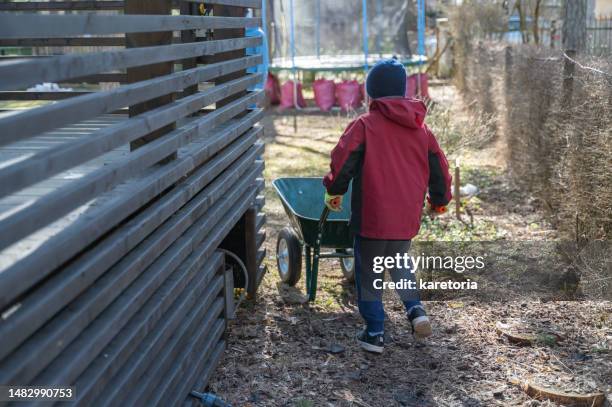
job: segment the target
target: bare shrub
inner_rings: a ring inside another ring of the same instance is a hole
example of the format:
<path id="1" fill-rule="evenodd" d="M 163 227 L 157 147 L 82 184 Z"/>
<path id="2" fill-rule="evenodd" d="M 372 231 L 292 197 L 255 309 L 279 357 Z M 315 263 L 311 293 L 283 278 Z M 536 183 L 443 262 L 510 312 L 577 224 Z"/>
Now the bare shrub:
<path id="1" fill-rule="evenodd" d="M 555 135 L 565 152 L 563 160 L 558 162 L 553 175 L 553 181 L 562 194 L 557 205 L 559 225 L 566 232 L 573 235 L 580 241 L 607 239 L 612 235 L 612 147 L 610 140 L 612 133 L 612 76 L 581 68 L 576 65 L 572 86 L 571 101 L 563 100 L 555 115 L 549 120 L 548 125 Z M 583 62 L 604 72 L 612 72 L 612 62 L 593 58 Z"/>
<path id="2" fill-rule="evenodd" d="M 551 203 L 547 191 L 550 191 L 552 168 L 558 158 L 558 141 L 556 135 L 546 131 L 546 123 L 556 103 L 562 103 L 559 99 L 561 76 L 560 64 L 549 52 L 531 47 L 525 46 L 515 50 L 507 101 L 508 120 L 506 127 L 509 150 L 509 167 L 517 182 L 532 191 L 550 207 Z"/>
<path id="3" fill-rule="evenodd" d="M 511 48 L 511 64 L 507 64 L 504 48 L 498 44 L 481 43 L 476 46 L 465 47 L 466 52 L 462 56 L 465 67 L 456 71 L 464 76 L 459 81 L 463 86 L 460 90 L 466 103 L 478 119 L 489 118 L 507 143 L 508 167 L 513 180 L 534 195 L 551 214 L 559 230 L 567 237 L 585 242 L 610 238 L 612 226 L 612 119 L 612 63 L 603 59 L 580 57 L 582 65 L 574 64 L 574 73 L 569 79 L 564 72 L 566 59 L 562 52 L 534 46 L 523 45 Z"/>

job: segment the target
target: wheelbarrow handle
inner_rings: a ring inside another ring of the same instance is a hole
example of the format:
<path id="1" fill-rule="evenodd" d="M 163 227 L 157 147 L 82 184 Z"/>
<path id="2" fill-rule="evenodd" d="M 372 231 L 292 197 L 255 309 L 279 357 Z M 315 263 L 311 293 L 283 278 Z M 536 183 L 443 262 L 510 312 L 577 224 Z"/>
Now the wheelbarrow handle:
<path id="1" fill-rule="evenodd" d="M 321 235 L 323 230 L 323 227 L 329 215 L 330 211 L 330 209 L 326 206 L 325 206 L 320 217 L 319 223 L 318 226 L 318 234 Z"/>

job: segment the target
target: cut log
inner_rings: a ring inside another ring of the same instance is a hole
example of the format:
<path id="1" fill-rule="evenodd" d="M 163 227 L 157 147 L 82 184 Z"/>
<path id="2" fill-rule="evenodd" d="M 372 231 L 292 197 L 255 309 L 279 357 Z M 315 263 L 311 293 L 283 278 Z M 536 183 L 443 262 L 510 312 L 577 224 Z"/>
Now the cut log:
<path id="1" fill-rule="evenodd" d="M 529 346 L 535 343 L 552 344 L 562 341 L 562 337 L 558 334 L 553 332 L 543 331 L 523 332 L 519 332 L 510 325 L 498 322 L 496 324 L 496 330 L 498 334 L 507 338 L 509 342 L 519 345 L 525 346 Z"/>
<path id="2" fill-rule="evenodd" d="M 507 338 L 509 342 L 521 345 L 528 346 L 534 343 L 537 339 L 535 335 L 528 334 L 515 332 L 511 332 L 511 327 L 498 321 L 496 325 L 496 330 L 498 334 Z"/>
<path id="3" fill-rule="evenodd" d="M 549 400 L 564 405 L 576 407 L 598 407 L 602 406 L 605 400 L 605 396 L 602 392 L 581 394 L 572 392 L 564 392 L 560 390 L 541 386 L 528 381 L 521 381 L 517 379 L 511 381 L 517 385 L 528 395 L 533 398 L 540 400 Z"/>

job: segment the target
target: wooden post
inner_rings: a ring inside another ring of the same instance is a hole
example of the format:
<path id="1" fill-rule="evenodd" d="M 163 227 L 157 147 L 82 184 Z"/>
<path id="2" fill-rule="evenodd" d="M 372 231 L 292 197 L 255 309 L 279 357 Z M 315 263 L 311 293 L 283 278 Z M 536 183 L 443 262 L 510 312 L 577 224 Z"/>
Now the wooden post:
<path id="1" fill-rule="evenodd" d="M 461 212 L 460 189 L 460 169 L 458 159 L 455 162 L 455 178 L 454 189 L 455 211 L 457 220 L 461 220 Z"/>
<path id="2" fill-rule="evenodd" d="M 198 8 L 199 4 L 185 1 L 181 1 L 180 4 L 180 11 L 181 15 L 199 15 Z M 185 30 L 181 32 L 181 42 L 183 43 L 196 42 L 196 35 L 195 30 Z M 196 58 L 189 58 L 181 61 L 182 65 L 182 70 L 186 70 L 194 68 L 197 66 Z M 198 91 L 198 85 L 194 85 L 188 87 L 184 89 L 183 94 L 185 96 L 193 94 Z"/>
<path id="3" fill-rule="evenodd" d="M 220 5 L 213 5 L 213 13 L 215 16 L 234 17 L 244 17 L 246 13 L 246 9 L 243 7 L 239 7 Z M 217 40 L 230 38 L 245 37 L 245 30 L 241 28 L 234 28 L 230 29 L 214 29 L 214 39 Z M 215 62 L 228 60 L 243 57 L 247 54 L 243 48 L 239 50 L 236 50 L 217 54 L 212 58 L 214 63 Z M 245 76 L 246 71 L 244 69 L 215 79 L 215 83 L 216 85 Z M 247 91 L 243 91 L 235 94 L 216 103 L 217 108 L 221 107 L 245 95 Z"/>
<path id="4" fill-rule="evenodd" d="M 550 48 L 553 49 L 555 48 L 555 44 L 554 44 L 557 31 L 557 29 L 556 25 L 557 21 L 556 20 L 552 20 L 550 24 L 551 24 L 550 33 Z"/>
<path id="5" fill-rule="evenodd" d="M 256 227 L 257 209 L 251 206 L 244 214 L 228 234 L 219 247 L 230 251 L 238 256 L 244 263 L 247 269 L 248 280 L 248 287 L 244 287 L 247 293 L 248 299 L 254 299 L 257 287 L 257 249 L 256 244 L 257 232 Z M 237 288 L 245 285 L 242 269 L 236 265 L 238 271 L 234 283 Z M 228 257 L 228 262 L 233 262 Z"/>
<path id="6" fill-rule="evenodd" d="M 227 266 L 224 262 L 223 264 L 224 290 L 225 303 L 224 314 L 227 325 L 227 321 L 234 319 L 235 315 L 234 302 L 234 291 L 233 268 Z"/>
<path id="7" fill-rule="evenodd" d="M 170 0 L 126 0 L 124 7 L 124 14 L 157 15 L 170 15 L 172 3 Z M 172 73 L 173 69 L 173 61 L 141 66 L 127 69 L 127 79 L 128 83 L 133 83 Z M 143 47 L 161 45 L 167 45 L 172 43 L 172 32 L 140 33 L 126 34 L 126 48 Z M 132 117 L 174 101 L 174 94 L 168 94 L 129 107 L 129 116 Z M 149 133 L 149 134 L 130 143 L 131 150 L 134 150 L 141 146 L 162 136 L 175 128 L 175 124 L 173 123 Z M 176 158 L 176 153 L 173 153 L 163 161 Z"/>
<path id="8" fill-rule="evenodd" d="M 573 77 L 575 70 L 575 64 L 567 58 L 564 58 L 563 79 L 563 85 L 562 83 L 563 92 L 564 104 L 567 105 L 571 104 L 573 96 Z M 573 59 L 576 55 L 576 50 L 566 50 L 565 53 L 567 56 Z"/>
<path id="9" fill-rule="evenodd" d="M 513 62 L 512 47 L 508 45 L 505 49 L 504 83 L 505 123 L 506 131 L 509 131 L 511 126 L 510 119 L 511 100 L 512 84 L 512 76 Z"/>
<path id="10" fill-rule="evenodd" d="M 579 52 L 584 51 L 586 47 L 587 31 L 586 24 L 587 4 L 587 0 L 565 0 L 562 31 L 562 39 L 563 49 L 570 49 Z"/>
<path id="11" fill-rule="evenodd" d="M 243 237 L 245 246 L 245 264 L 246 264 L 249 277 L 249 286 L 247 289 L 247 299 L 255 300 L 258 282 L 257 279 L 258 272 L 257 257 L 257 249 L 256 245 L 257 233 L 256 223 L 257 219 L 257 210 L 255 207 L 251 207 L 245 212 L 244 219 L 245 232 Z"/>
<path id="12" fill-rule="evenodd" d="M 506 96 L 511 88 L 512 84 L 512 66 L 513 64 L 512 47 L 508 45 L 505 49 L 505 64 L 504 77 L 504 81 Z"/>

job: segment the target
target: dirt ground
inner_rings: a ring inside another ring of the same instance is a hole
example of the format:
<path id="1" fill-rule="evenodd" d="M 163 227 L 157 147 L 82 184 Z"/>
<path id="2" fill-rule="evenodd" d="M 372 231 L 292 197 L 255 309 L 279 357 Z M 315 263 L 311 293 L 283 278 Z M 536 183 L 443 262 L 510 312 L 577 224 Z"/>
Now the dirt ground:
<path id="1" fill-rule="evenodd" d="M 400 302 L 393 294 L 384 296 L 388 320 L 386 328 L 390 340 L 381 356 L 367 354 L 357 347 L 354 338 L 361 325 L 352 285 L 343 281 L 338 260 L 323 260 L 317 300 L 310 304 L 290 304 L 280 292 L 275 255 L 277 233 L 288 221 L 271 185 L 271 180 L 281 176 L 322 176 L 328 168 L 329 154 L 350 118 L 345 114 L 300 114 L 297 119 L 298 131 L 294 133 L 293 116 L 273 113 L 265 118 L 266 164 L 267 274 L 259 291 L 257 303 L 244 305 L 229 328 L 227 352 L 208 387 L 233 406 L 556 406 L 555 402 L 534 400 L 516 384 L 527 380 L 554 389 L 584 393 L 604 392 L 610 398 L 612 391 L 612 330 L 610 322 L 612 306 L 609 302 L 556 302 L 537 299 L 500 303 L 469 298 L 425 303 L 432 320 L 434 335 L 424 344 L 413 339 Z M 493 140 L 485 145 L 459 151 L 462 180 L 479 186 L 480 193 L 466 204 L 474 215 L 471 226 L 455 220 L 452 211 L 434 222 L 425 221 L 419 240 L 531 240 L 554 239 L 556 234 L 532 198 L 516 188 L 508 181 L 503 155 L 503 140 Z M 446 107 L 456 127 L 464 128 L 467 136 L 475 129 L 451 86 L 431 88 L 433 100 Z M 513 343 L 496 330 L 496 324 L 518 321 L 536 330 L 543 327 L 559 335 L 539 337 L 528 346 Z M 435 133 L 438 121 L 434 116 L 432 126 Z M 303 278 L 297 287 L 304 291 Z"/>

